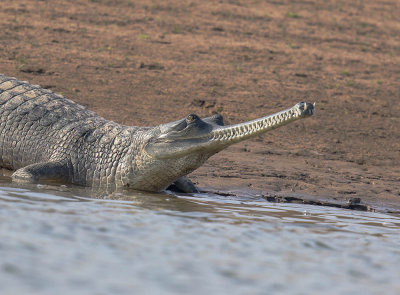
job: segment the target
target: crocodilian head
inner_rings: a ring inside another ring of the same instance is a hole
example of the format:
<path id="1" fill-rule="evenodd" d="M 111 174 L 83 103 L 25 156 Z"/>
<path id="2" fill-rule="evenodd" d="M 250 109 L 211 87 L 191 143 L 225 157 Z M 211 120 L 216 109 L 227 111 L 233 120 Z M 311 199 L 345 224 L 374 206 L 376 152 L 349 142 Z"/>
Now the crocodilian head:
<path id="1" fill-rule="evenodd" d="M 261 134 L 268 131 L 285 125 L 300 118 L 305 118 L 314 114 L 314 105 L 306 102 L 301 102 L 292 107 L 280 112 L 247 122 L 238 124 L 225 126 L 221 115 L 216 115 L 202 119 L 194 114 L 190 114 L 185 118 L 178 121 L 165 124 L 159 126 L 159 132 L 146 144 L 146 150 L 152 157 L 160 159 L 177 158 L 184 157 L 191 154 L 202 154 L 210 156 L 220 151 L 230 145 Z"/>

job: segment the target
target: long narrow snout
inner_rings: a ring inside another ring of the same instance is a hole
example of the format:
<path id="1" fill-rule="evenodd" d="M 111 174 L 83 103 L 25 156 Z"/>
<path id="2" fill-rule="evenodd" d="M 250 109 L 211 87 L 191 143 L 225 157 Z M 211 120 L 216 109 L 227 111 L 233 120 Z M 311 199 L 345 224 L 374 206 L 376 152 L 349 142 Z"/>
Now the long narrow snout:
<path id="1" fill-rule="evenodd" d="M 221 150 L 230 145 L 264 133 L 268 131 L 285 125 L 298 119 L 308 117 L 314 114 L 314 105 L 310 103 L 301 102 L 289 109 L 264 117 L 243 123 L 228 126 L 224 126 L 222 122 L 222 118 L 217 117 L 207 118 L 203 121 L 194 115 L 189 115 L 186 120 L 182 120 L 161 126 L 162 134 L 148 142 L 146 146 L 146 151 L 151 155 L 157 158 L 175 158 L 197 153 L 201 154 L 205 154 L 209 156 Z M 195 124 L 190 126 L 191 119 Z"/>
<path id="2" fill-rule="evenodd" d="M 308 117 L 314 114 L 314 105 L 306 102 L 301 102 L 290 108 L 274 114 L 250 121 L 238 124 L 226 126 L 222 126 L 214 129 L 207 135 L 209 146 L 214 144 L 224 146 L 239 142 L 285 125 L 299 119 Z"/>

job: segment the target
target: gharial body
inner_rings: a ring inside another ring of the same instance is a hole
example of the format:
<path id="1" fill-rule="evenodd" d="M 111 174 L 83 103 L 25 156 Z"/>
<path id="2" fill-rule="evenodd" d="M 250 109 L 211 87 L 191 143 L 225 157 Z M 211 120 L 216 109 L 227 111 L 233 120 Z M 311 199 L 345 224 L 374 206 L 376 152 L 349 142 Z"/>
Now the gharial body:
<path id="1" fill-rule="evenodd" d="M 62 181 L 80 185 L 98 187 L 123 186 L 146 191 L 161 191 L 174 184 L 178 189 L 187 192 L 196 192 L 196 187 L 185 176 L 199 167 L 210 157 L 230 145 L 284 125 L 297 119 L 308 117 L 314 113 L 314 105 L 302 102 L 289 109 L 258 119 L 236 125 L 224 126 L 222 117 L 218 115 L 201 119 L 192 113 L 183 119 L 154 127 L 144 127 L 126 126 L 104 119 L 95 113 L 76 103 L 39 86 L 12 78 L 0 74 L 0 167 L 16 170 L 12 175 L 13 181 L 34 182 L 44 179 L 58 179 Z"/>

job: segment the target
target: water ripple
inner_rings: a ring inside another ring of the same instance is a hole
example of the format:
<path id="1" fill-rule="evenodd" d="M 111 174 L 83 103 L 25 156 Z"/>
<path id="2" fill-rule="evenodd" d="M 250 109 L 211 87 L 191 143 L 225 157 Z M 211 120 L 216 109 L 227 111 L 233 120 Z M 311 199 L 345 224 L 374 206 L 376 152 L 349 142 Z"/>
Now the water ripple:
<path id="1" fill-rule="evenodd" d="M 141 193 L 128 191 L 112 192 L 55 186 L 13 186 L 3 182 L 0 192 L 0 286 L 1 294 L 144 294 L 256 294 L 279 293 L 302 294 L 382 294 L 398 294 L 400 290 L 399 275 L 400 255 L 400 218 L 394 215 L 297 204 L 271 204 L 260 198 L 224 197 L 211 194 L 183 195 Z"/>

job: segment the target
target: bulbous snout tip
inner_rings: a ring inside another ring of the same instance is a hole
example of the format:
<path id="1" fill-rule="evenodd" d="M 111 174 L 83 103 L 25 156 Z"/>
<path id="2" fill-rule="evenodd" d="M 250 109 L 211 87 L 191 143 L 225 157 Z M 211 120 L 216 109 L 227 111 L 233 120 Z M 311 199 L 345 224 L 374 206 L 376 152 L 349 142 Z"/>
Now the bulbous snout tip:
<path id="1" fill-rule="evenodd" d="M 300 102 L 295 106 L 300 112 L 300 116 L 310 116 L 314 114 L 315 112 L 315 101 L 314 103 L 304 102 Z"/>

